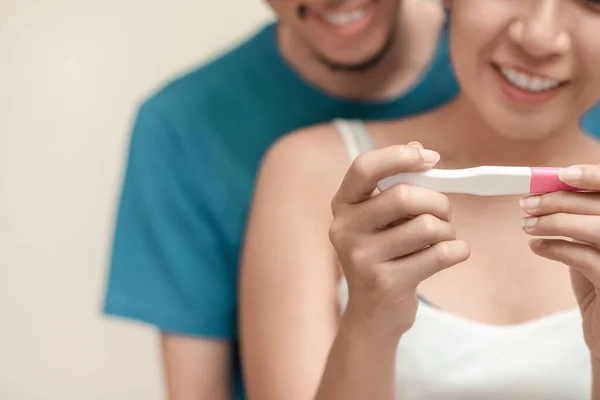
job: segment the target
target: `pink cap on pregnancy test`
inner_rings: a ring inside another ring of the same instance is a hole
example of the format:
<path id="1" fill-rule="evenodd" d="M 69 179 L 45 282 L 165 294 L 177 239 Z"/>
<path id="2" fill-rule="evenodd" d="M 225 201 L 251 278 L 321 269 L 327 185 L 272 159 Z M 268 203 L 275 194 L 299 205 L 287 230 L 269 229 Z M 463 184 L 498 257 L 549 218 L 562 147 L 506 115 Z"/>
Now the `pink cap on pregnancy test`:
<path id="1" fill-rule="evenodd" d="M 443 193 L 459 193 L 483 196 L 516 195 L 535 194 L 562 191 L 573 191 L 580 190 L 565 183 L 559 179 L 558 174 L 563 168 L 539 167 L 480 166 L 466 169 L 433 169 L 423 172 L 398 174 L 381 180 L 378 185 L 380 192 L 397 184 L 404 183 L 423 187 Z"/>
<path id="2" fill-rule="evenodd" d="M 563 168 L 541 167 L 531 167 L 530 193 L 546 193 L 558 191 L 573 191 L 580 190 L 571 186 L 560 180 L 558 174 Z"/>

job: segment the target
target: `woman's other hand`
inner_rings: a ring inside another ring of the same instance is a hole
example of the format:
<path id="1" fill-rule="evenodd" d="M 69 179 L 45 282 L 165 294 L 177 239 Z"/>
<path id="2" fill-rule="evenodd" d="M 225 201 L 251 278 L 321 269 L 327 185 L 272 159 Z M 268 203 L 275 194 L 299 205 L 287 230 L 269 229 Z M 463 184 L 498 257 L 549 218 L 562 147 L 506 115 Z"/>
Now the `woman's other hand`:
<path id="1" fill-rule="evenodd" d="M 549 238 L 537 238 L 530 241 L 530 246 L 537 255 L 563 263 L 570 267 L 572 284 L 583 318 L 583 327 L 586 342 L 595 360 L 600 362 L 600 301 L 598 297 L 600 290 L 600 193 L 594 193 L 600 190 L 600 165 L 584 165 L 564 169 L 559 176 L 565 182 L 586 192 L 558 192 L 529 197 L 522 200 L 521 204 L 525 212 L 530 215 L 522 221 L 524 231 L 533 236 L 544 236 Z"/>

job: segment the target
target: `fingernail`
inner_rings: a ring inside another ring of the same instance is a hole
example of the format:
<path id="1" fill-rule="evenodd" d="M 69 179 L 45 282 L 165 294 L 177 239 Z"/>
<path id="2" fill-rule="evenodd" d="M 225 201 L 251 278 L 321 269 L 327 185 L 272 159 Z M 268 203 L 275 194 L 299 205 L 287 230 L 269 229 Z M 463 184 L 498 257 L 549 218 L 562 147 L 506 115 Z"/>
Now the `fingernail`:
<path id="1" fill-rule="evenodd" d="M 422 144 L 420 142 L 416 141 L 412 141 L 408 143 L 409 146 L 420 147 L 418 148 L 423 148 Z"/>
<path id="2" fill-rule="evenodd" d="M 536 225 L 538 221 L 538 218 L 534 217 L 527 217 L 529 218 L 525 218 L 521 219 L 521 226 L 524 228 L 530 228 Z"/>
<path id="3" fill-rule="evenodd" d="M 440 154 L 434 151 L 425 149 L 420 149 L 421 154 L 423 158 L 423 161 L 428 164 L 433 164 L 437 163 L 440 159 Z"/>
<path id="4" fill-rule="evenodd" d="M 531 196 L 533 197 L 528 197 L 520 200 L 520 205 L 523 209 L 527 209 L 531 210 L 536 208 L 539 206 L 540 202 L 540 197 L 538 196 Z"/>
<path id="5" fill-rule="evenodd" d="M 570 167 L 564 169 L 560 171 L 558 175 L 561 180 L 567 182 L 572 182 L 580 180 L 583 174 L 583 170 L 581 168 L 575 167 Z"/>

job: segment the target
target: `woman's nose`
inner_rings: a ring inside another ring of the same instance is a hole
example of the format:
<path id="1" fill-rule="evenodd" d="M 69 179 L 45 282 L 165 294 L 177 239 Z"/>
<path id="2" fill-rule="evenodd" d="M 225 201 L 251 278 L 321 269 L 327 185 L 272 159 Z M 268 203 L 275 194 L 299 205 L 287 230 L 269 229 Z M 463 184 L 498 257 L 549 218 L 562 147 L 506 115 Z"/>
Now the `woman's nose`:
<path id="1" fill-rule="evenodd" d="M 562 0 L 530 0 L 524 6 L 524 10 L 521 17 L 510 26 L 509 33 L 512 40 L 516 43 L 527 53 L 536 58 L 542 58 L 558 54 L 563 53 L 569 49 L 571 44 L 570 36 L 564 25 L 561 13 Z"/>

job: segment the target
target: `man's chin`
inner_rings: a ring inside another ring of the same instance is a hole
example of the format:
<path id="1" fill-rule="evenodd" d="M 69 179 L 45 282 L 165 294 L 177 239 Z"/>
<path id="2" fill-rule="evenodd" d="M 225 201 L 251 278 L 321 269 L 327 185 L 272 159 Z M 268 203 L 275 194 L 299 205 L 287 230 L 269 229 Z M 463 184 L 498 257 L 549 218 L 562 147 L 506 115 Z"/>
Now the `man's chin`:
<path id="1" fill-rule="evenodd" d="M 378 65 L 388 54 L 390 51 L 394 42 L 395 35 L 390 34 L 385 42 L 378 51 L 371 56 L 360 61 L 350 62 L 344 62 L 334 61 L 319 53 L 315 53 L 318 60 L 329 69 L 336 72 L 359 73 L 366 72 Z"/>

